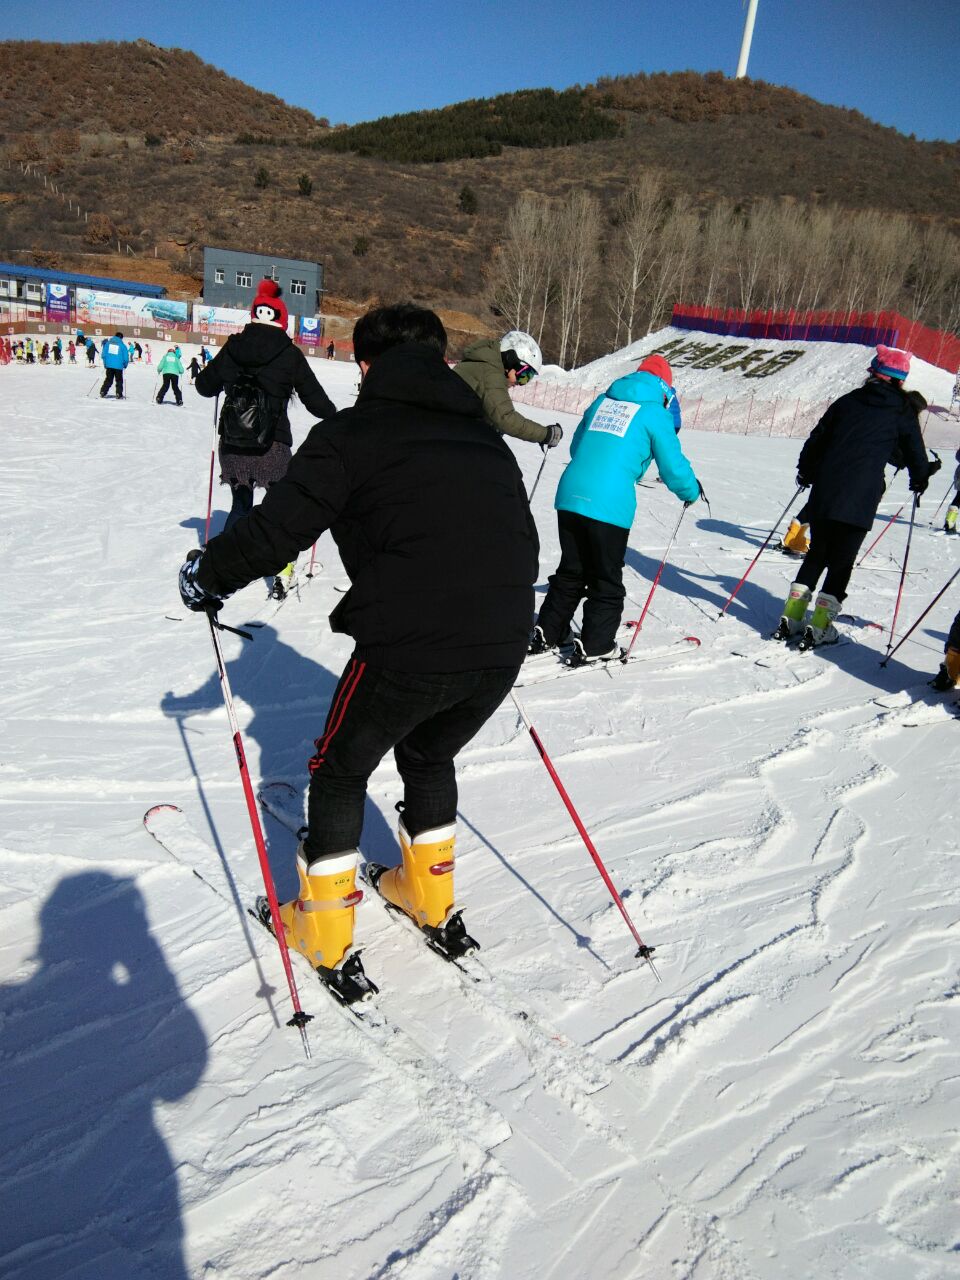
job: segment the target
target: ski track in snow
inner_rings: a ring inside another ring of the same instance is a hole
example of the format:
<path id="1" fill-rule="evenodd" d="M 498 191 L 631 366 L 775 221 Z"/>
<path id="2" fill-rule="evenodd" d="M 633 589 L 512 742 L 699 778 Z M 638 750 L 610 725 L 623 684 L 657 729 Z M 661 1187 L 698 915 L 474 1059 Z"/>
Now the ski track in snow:
<path id="1" fill-rule="evenodd" d="M 3 616 L 0 888 L 0 1075 L 6 1111 L 0 1126 L 0 1272 L 7 1278 L 363 1277 L 391 1280 L 607 1278 L 941 1280 L 958 1253 L 957 937 L 960 915 L 951 791 L 958 720 L 925 686 L 957 601 L 943 600 L 886 668 L 878 667 L 888 635 L 861 625 L 891 618 L 906 527 L 894 531 L 852 579 L 850 645 L 803 656 L 765 641 L 791 577 L 791 561 L 766 552 L 722 622 L 716 615 L 775 518 L 792 483 L 798 442 L 683 432 L 682 440 L 711 497 L 712 512 L 689 512 L 638 642 L 641 652 L 695 633 L 702 647 L 621 668 L 532 683 L 518 692 L 646 940 L 655 944 L 662 985 L 634 958 L 631 942 L 509 701 L 461 755 L 458 895 L 498 986 L 464 983 L 369 899 L 358 910 L 357 940 L 397 1035 L 368 1036 L 297 967 L 312 1056 L 286 1026 L 288 998 L 274 943 L 241 909 L 257 890 L 258 872 L 205 626 L 179 605 L 175 570 L 202 534 L 212 406 L 190 392 L 176 415 L 149 405 L 152 371 L 134 367 L 125 404 L 86 399 L 87 370 L 2 369 L 7 465 L 0 479 L 0 541 L 32 575 Z M 305 784 L 305 764 L 350 646 L 325 625 L 344 575 L 330 538 L 321 539 L 317 575 L 278 610 L 257 582 L 227 604 L 226 622 L 263 621 L 252 643 L 224 638 L 253 777 Z M 674 499 L 655 484 L 643 486 L 626 564 L 627 617 L 637 617 L 677 514 Z M 901 634 L 949 573 L 954 544 L 918 524 L 897 632 Z M 392 863 L 398 781 L 389 758 L 373 775 L 363 852 Z M 142 812 L 159 801 L 179 804 L 201 841 L 181 866 L 143 832 Z M 563 460 L 553 453 L 536 499 L 543 582 L 559 555 L 551 500 Z M 269 819 L 265 825 L 281 897 L 293 889 L 292 836 Z M 320 363 L 320 375 L 341 405 L 356 392 L 352 368 Z M 825 399 L 812 364 L 792 366 L 789 394 Z M 540 454 L 518 443 L 516 452 L 529 484 Z M 891 515 L 907 494 L 900 476 L 880 509 Z"/>

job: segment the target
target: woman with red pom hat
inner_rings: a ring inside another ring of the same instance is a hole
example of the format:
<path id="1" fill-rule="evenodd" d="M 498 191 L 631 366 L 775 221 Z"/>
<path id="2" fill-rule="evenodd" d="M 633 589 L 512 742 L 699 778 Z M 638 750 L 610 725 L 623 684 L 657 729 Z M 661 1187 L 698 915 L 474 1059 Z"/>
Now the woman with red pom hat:
<path id="1" fill-rule="evenodd" d="M 270 279 L 261 280 L 251 307 L 251 320 L 239 334 L 232 334 L 217 355 L 196 375 L 195 388 L 205 398 L 227 393 L 220 419 L 220 482 L 231 486 L 233 501 L 225 526 L 226 530 L 252 509 L 255 487 L 268 488 L 285 475 L 291 456 L 292 438 L 286 404 L 295 391 L 310 413 L 323 420 L 337 412 L 300 350 L 287 334 L 288 313 L 278 284 Z M 242 378 L 246 384 L 251 377 L 264 395 L 264 410 L 270 420 L 266 440 L 253 446 L 225 440 L 225 417 L 232 390 Z M 283 597 L 285 584 L 276 581 L 274 590 Z M 292 566 L 287 566 L 287 577 L 292 579 Z"/>

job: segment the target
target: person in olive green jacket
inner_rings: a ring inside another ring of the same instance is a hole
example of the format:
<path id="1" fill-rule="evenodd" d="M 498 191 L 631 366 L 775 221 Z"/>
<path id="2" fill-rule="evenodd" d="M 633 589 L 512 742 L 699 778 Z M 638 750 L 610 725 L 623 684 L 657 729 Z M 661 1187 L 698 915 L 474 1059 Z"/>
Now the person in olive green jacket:
<path id="1" fill-rule="evenodd" d="M 512 385 L 523 385 L 538 374 L 542 363 L 540 348 L 530 335 L 514 329 L 501 338 L 481 340 L 467 348 L 455 371 L 476 393 L 482 402 L 486 418 L 500 433 L 541 445 L 545 449 L 555 447 L 562 440 L 563 432 L 560 424 L 544 425 L 523 416 L 513 406 L 508 389 Z"/>

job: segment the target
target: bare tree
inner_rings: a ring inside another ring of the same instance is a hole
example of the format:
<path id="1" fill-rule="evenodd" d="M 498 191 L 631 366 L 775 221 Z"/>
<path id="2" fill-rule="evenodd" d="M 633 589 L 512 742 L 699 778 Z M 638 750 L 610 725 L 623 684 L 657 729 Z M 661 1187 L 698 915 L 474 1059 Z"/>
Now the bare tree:
<path id="1" fill-rule="evenodd" d="M 651 332 L 663 326 L 666 321 L 669 308 L 674 301 L 681 301 L 696 264 L 695 246 L 699 232 L 699 219 L 690 207 L 688 197 L 678 197 L 659 230 L 660 251 L 652 272 L 647 295 L 648 311 L 647 332 Z"/>
<path id="2" fill-rule="evenodd" d="M 717 305 L 724 297 L 723 284 L 729 269 L 731 258 L 731 247 L 736 235 L 737 228 L 730 204 L 727 200 L 721 199 L 712 207 L 703 224 L 700 240 L 699 271 L 703 304 L 708 307 Z"/>
<path id="3" fill-rule="evenodd" d="M 558 212 L 556 241 L 558 255 L 557 278 L 557 310 L 559 362 L 564 367 L 568 359 L 575 365 L 583 336 L 584 306 L 596 282 L 599 264 L 600 211 L 596 198 L 582 190 L 573 190 Z"/>
<path id="4" fill-rule="evenodd" d="M 551 229 L 556 216 L 544 197 L 528 193 L 519 197 L 508 216 L 501 245 L 492 269 L 491 280 L 494 305 L 505 317 L 510 327 L 533 332 L 537 338 L 541 336 L 549 298 L 553 250 L 555 239 Z"/>
<path id="5" fill-rule="evenodd" d="M 761 283 L 768 266 L 774 232 L 775 205 L 768 198 L 758 202 L 751 212 L 736 245 L 737 276 L 739 284 L 740 306 L 746 310 L 758 305 Z"/>
<path id="6" fill-rule="evenodd" d="M 660 250 L 658 232 L 664 213 L 664 201 L 659 180 L 654 174 L 645 174 L 618 199 L 613 210 L 614 232 L 606 264 L 607 270 L 609 306 L 615 323 L 614 347 L 632 344 L 637 327 L 644 289 L 654 269 Z"/>

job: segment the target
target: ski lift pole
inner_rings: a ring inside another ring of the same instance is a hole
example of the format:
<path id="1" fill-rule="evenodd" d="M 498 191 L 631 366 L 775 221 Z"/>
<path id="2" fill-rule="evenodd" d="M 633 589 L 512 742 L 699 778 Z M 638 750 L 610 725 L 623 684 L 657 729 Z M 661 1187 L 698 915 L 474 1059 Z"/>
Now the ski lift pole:
<path id="1" fill-rule="evenodd" d="M 207 617 L 215 653 L 222 693 L 226 708 L 245 799 L 271 915 L 271 921 L 280 922 L 280 910 L 248 767 L 218 632 L 227 628 L 217 621 L 213 610 L 207 610 Z M 302 1010 L 284 932 L 282 926 L 274 930 L 295 1013 L 286 1025 L 298 1027 L 306 1055 L 311 1056 L 305 1028 L 312 1016 Z"/>
<path id="2" fill-rule="evenodd" d="M 679 531 L 680 526 L 687 509 L 686 502 L 682 508 L 679 518 L 671 536 L 641 612 L 640 616 L 636 623 L 629 643 L 620 660 L 625 663 L 638 637 L 650 604 L 663 572 L 668 556 Z"/>
<path id="3" fill-rule="evenodd" d="M 727 609 L 738 593 L 741 587 L 751 572 L 785 517 L 802 491 L 804 486 L 798 486 L 795 492 L 781 513 L 772 529 L 766 537 L 747 569 L 726 600 L 718 615 L 718 620 L 725 615 Z"/>
<path id="4" fill-rule="evenodd" d="M 899 612 L 907 569 L 912 537 L 919 500 L 919 494 L 915 494 L 912 506 L 906 546 L 894 611 L 890 627 L 886 658 L 890 657 L 897 618 Z"/>
<path id="5" fill-rule="evenodd" d="M 887 523 L 868 548 L 856 563 L 855 567 L 859 567 L 876 546 L 880 540 L 902 513 L 904 506 L 902 505 L 894 515 L 890 517 Z"/>
<path id="6" fill-rule="evenodd" d="M 612 880 L 554 766 L 540 738 L 513 690 L 511 690 L 511 698 L 536 748 L 606 887 L 638 947 L 636 957 L 646 961 L 658 982 L 662 980 L 652 958 L 655 948 L 643 942 Z"/>
<path id="7" fill-rule="evenodd" d="M 218 415 L 219 393 L 215 400 L 213 420 L 213 438 L 210 461 L 208 489 L 208 504 L 206 518 L 204 538 L 204 546 L 208 544 L 212 510 L 212 494 L 218 432 Z"/>
<path id="8" fill-rule="evenodd" d="M 548 454 L 548 449 L 546 445 L 541 445 L 543 457 L 532 487 L 528 495 L 528 504 L 532 501 L 544 470 Z"/>
<path id="9" fill-rule="evenodd" d="M 880 663 L 882 667 L 886 666 L 889 660 L 905 642 L 920 623 L 927 615 L 946 592 L 960 574 L 960 568 L 958 568 L 908 629 L 897 643 L 885 656 Z"/>

